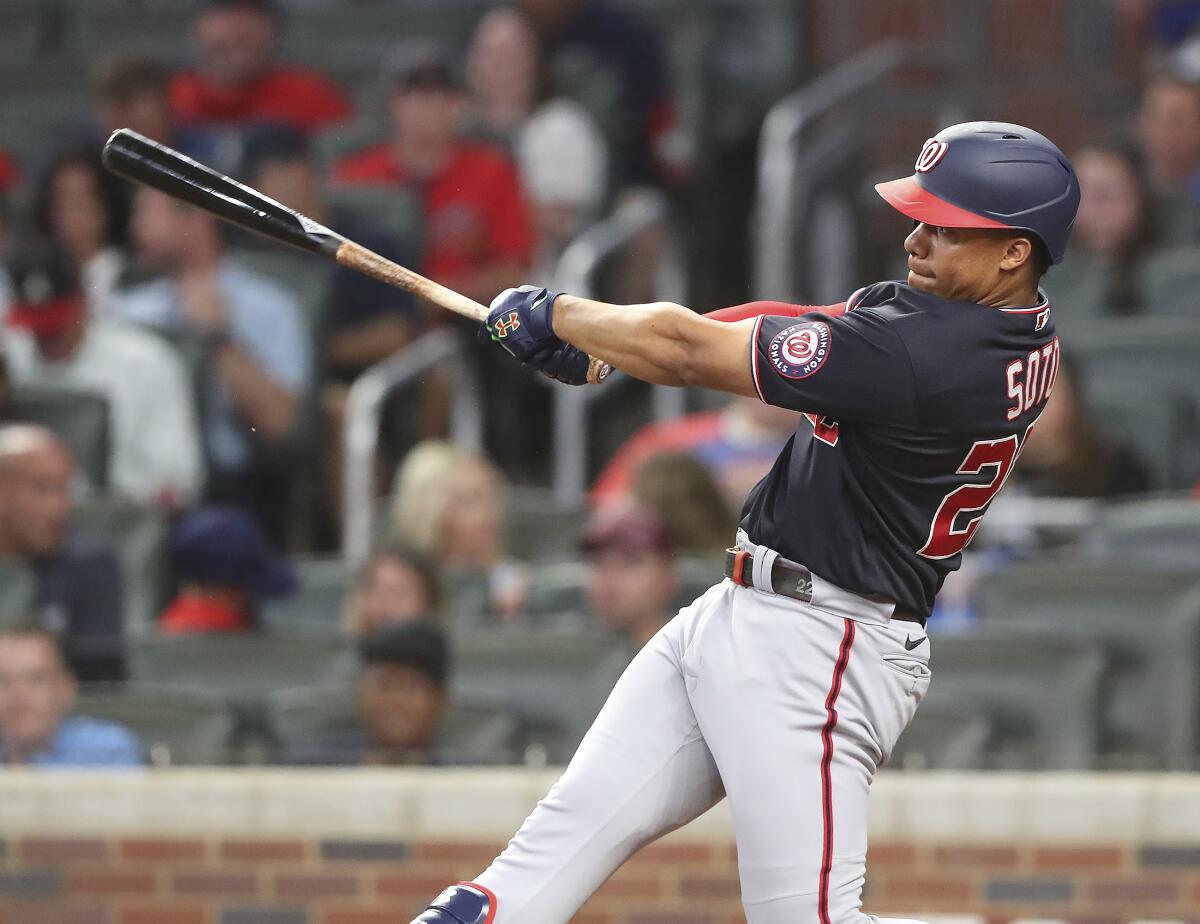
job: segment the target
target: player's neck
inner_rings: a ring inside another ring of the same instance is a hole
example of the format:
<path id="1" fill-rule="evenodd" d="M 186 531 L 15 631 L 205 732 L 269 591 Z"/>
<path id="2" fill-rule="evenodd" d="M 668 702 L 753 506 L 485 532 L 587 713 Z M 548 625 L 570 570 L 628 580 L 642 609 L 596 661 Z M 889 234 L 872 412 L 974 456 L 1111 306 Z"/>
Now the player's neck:
<path id="1" fill-rule="evenodd" d="M 979 300 L 979 304 L 997 308 L 1020 308 L 1036 306 L 1040 301 L 1040 295 L 1036 283 L 1031 284 L 1022 278 L 1021 280 L 1001 280 L 995 288 L 983 298 Z"/>

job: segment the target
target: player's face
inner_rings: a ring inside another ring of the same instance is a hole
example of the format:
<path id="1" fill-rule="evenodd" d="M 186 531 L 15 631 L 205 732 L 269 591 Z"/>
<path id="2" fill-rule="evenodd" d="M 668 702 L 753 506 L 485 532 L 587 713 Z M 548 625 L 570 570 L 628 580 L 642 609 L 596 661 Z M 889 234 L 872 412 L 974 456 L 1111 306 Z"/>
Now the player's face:
<path id="1" fill-rule="evenodd" d="M 1012 281 L 1006 276 L 1005 265 L 1013 239 L 1011 235 L 997 234 L 989 229 L 950 228 L 918 223 L 905 240 L 905 249 L 908 254 L 908 284 L 914 288 L 942 298 L 989 304 Z"/>

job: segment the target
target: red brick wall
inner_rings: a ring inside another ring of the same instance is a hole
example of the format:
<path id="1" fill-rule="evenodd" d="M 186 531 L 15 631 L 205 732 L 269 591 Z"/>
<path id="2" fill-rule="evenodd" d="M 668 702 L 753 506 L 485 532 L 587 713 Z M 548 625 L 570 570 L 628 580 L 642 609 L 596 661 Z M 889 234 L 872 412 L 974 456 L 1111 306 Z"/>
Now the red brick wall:
<path id="1" fill-rule="evenodd" d="M 34 837 L 0 839 L 0 924 L 405 924 L 444 884 L 473 876 L 501 845 L 494 843 L 418 843 L 335 839 L 277 839 Z M 875 913 L 977 913 L 998 924 L 1020 917 L 1039 917 L 1091 924 L 1118 924 L 1136 919 L 1196 921 L 1200 911 L 1200 846 L 1127 846 L 1092 844 L 1077 847 L 880 843 L 871 852 L 866 909 Z M 575 919 L 576 924 L 742 924 L 733 845 L 672 843 L 646 849 L 616 875 Z"/>

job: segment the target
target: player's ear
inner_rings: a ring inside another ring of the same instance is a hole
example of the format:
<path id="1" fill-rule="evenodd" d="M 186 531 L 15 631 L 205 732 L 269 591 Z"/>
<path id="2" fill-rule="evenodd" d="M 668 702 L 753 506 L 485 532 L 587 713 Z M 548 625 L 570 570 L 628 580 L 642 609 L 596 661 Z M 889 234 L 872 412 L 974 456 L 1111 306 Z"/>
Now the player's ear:
<path id="1" fill-rule="evenodd" d="M 1009 238 L 1000 263 L 1001 268 L 1008 271 L 1014 271 L 1030 262 L 1033 251 L 1033 245 L 1031 240 L 1026 237 Z"/>

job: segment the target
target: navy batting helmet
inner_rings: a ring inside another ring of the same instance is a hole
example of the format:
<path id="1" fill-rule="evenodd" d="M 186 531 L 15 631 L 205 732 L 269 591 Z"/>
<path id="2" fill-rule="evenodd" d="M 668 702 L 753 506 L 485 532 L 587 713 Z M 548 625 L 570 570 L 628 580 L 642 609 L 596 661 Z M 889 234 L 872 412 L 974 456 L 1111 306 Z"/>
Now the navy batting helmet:
<path id="1" fill-rule="evenodd" d="M 1029 232 L 1044 244 L 1053 263 L 1061 262 L 1080 199 L 1077 175 L 1064 154 L 1046 137 L 1019 124 L 980 121 L 949 126 L 924 143 L 912 176 L 876 185 L 876 190 L 891 206 L 917 221 L 947 227 L 1007 228 Z"/>

